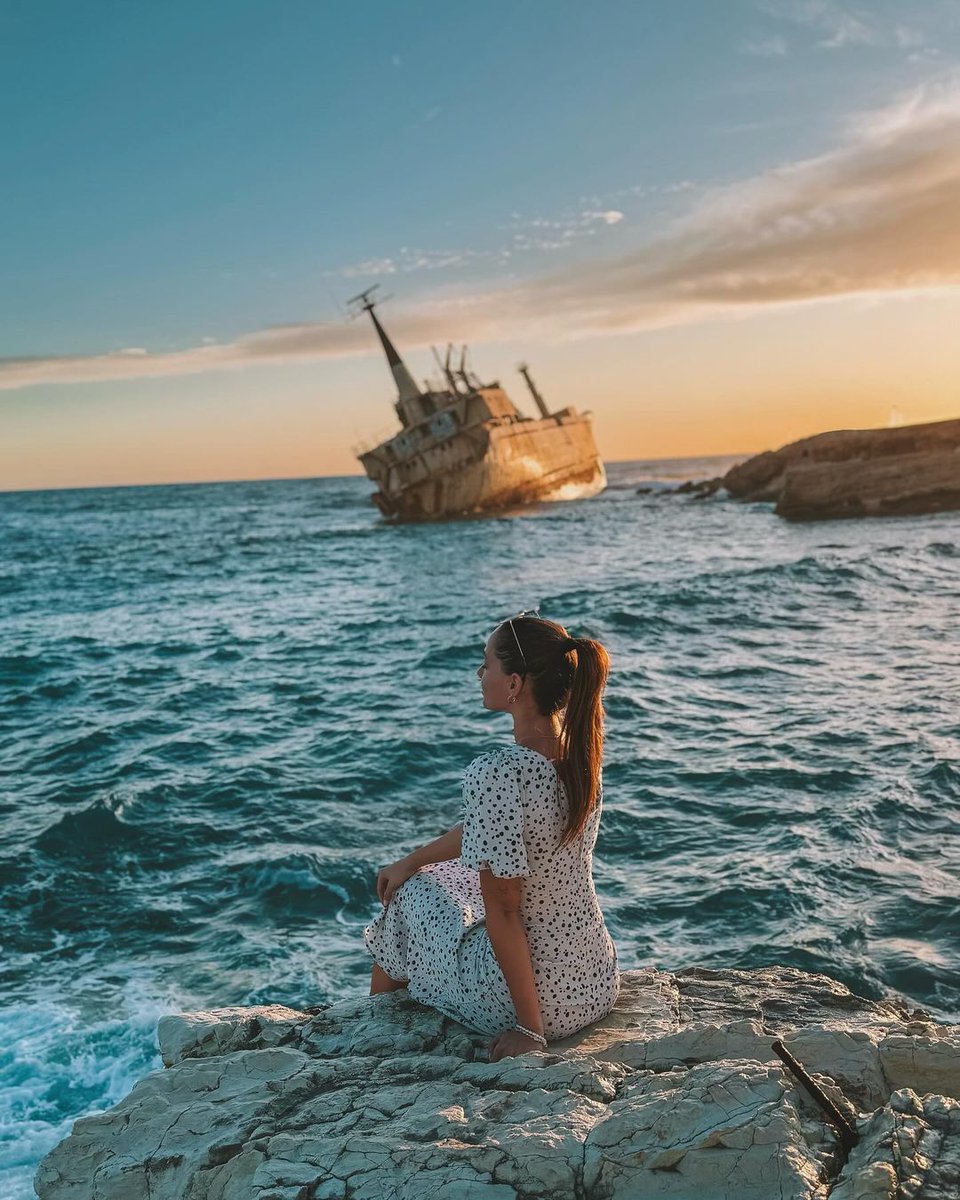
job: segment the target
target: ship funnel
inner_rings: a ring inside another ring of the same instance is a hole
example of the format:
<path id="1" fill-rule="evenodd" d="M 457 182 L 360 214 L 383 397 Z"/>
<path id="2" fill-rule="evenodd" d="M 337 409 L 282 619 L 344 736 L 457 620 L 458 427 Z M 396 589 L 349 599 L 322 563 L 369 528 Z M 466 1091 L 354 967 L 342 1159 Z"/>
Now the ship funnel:
<path id="1" fill-rule="evenodd" d="M 551 416 L 544 400 L 533 381 L 529 373 L 529 367 L 525 364 L 519 364 L 517 368 L 523 376 L 530 392 L 540 412 L 542 417 L 546 418 Z"/>
<path id="2" fill-rule="evenodd" d="M 422 393 L 390 339 L 377 318 L 374 310 L 376 301 L 369 298 L 379 285 L 375 285 L 349 300 L 347 304 L 358 304 L 358 311 L 366 311 L 369 315 L 380 340 L 397 387 L 400 401 L 415 399 Z"/>

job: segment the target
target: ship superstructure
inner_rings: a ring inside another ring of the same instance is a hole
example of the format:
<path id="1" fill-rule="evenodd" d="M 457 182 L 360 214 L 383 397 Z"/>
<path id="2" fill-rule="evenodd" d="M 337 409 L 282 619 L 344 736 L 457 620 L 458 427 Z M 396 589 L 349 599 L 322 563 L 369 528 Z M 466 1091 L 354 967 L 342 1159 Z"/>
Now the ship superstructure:
<path id="1" fill-rule="evenodd" d="M 594 443 L 589 413 L 566 407 L 551 413 L 524 365 L 519 367 L 540 415 L 536 419 L 521 414 L 497 381 L 484 385 L 468 368 L 465 346 L 456 369 L 452 365 L 452 346 L 448 346 L 443 362 L 435 353 L 443 384 L 419 387 L 378 319 L 371 287 L 349 302 L 369 315 L 383 348 L 398 391 L 394 407 L 402 429 L 374 446 L 358 448 L 357 456 L 378 489 L 371 498 L 386 518 L 405 520 L 441 518 L 500 510 L 538 501 L 579 498 L 595 494 L 606 486 L 605 470 Z"/>

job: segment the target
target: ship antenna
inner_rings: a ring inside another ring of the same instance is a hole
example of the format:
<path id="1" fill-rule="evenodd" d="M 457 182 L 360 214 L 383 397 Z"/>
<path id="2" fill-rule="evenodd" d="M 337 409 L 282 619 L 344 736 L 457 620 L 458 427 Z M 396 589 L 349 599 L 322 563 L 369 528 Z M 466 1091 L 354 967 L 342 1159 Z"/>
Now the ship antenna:
<path id="1" fill-rule="evenodd" d="M 349 319 L 355 319 L 362 312 L 368 313 L 380 340 L 397 387 L 400 401 L 414 399 L 421 394 L 420 390 L 376 315 L 374 309 L 376 304 L 382 301 L 371 299 L 372 295 L 380 286 L 375 284 L 347 301 L 348 308 L 353 305 L 354 309 Z"/>
<path id="2" fill-rule="evenodd" d="M 464 343 L 461 359 L 461 365 L 460 372 L 470 388 L 478 389 L 484 386 L 482 382 L 475 372 L 467 367 L 468 346 Z"/>
<path id="3" fill-rule="evenodd" d="M 467 353 L 467 345 L 463 344 L 461 350 L 460 364 L 456 374 L 464 383 L 469 391 L 474 391 L 477 385 L 468 377 L 466 365 Z"/>
<path id="4" fill-rule="evenodd" d="M 430 346 L 438 366 L 447 382 L 449 388 L 455 394 L 459 394 L 459 388 L 457 384 L 456 378 L 450 368 L 450 358 L 452 346 L 448 343 L 445 359 L 442 362 L 435 347 Z"/>
<path id="5" fill-rule="evenodd" d="M 451 387 L 454 392 L 459 393 L 459 388 L 454 374 L 450 364 L 453 348 L 453 343 L 447 343 L 444 365 L 445 372 L 450 382 Z"/>
<path id="6" fill-rule="evenodd" d="M 543 418 L 551 417 L 551 415 L 543 398 L 533 381 L 529 373 L 529 368 L 527 364 L 521 362 L 517 368 L 524 378 L 531 394 Z"/>

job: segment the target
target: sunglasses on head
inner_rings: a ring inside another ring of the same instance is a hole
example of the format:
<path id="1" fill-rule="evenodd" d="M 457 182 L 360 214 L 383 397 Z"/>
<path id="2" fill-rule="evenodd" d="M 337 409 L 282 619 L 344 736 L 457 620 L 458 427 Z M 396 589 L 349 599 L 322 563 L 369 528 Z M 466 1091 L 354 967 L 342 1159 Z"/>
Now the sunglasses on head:
<path id="1" fill-rule="evenodd" d="M 525 666 L 528 664 L 515 629 L 513 623 L 514 620 L 524 617 L 532 617 L 538 619 L 542 619 L 540 613 L 539 607 L 531 610 L 525 610 L 507 619 L 505 623 L 509 624 L 512 632 L 519 652 Z"/>

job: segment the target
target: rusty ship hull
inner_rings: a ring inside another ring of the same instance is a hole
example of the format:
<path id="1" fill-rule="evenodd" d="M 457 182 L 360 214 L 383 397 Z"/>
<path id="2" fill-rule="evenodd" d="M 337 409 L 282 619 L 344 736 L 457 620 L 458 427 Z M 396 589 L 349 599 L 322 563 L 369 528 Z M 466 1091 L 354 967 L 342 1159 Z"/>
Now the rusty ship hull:
<path id="1" fill-rule="evenodd" d="M 421 520 L 492 512 L 538 502 L 584 498 L 599 493 L 607 484 L 604 466 L 597 454 L 588 418 L 573 412 L 542 420 L 529 420 L 479 431 L 461 447 L 425 447 L 421 454 L 385 470 L 382 461 L 361 459 L 368 473 L 380 486 L 372 498 L 385 517 L 403 520 Z"/>
<path id="2" fill-rule="evenodd" d="M 400 394 L 394 406 L 402 429 L 376 444 L 357 449 L 357 455 L 369 478 L 378 486 L 371 499 L 387 519 L 402 521 L 432 520 L 500 511 L 537 502 L 583 498 L 596 494 L 607 485 L 605 470 L 594 441 L 589 413 L 568 406 L 551 413 L 524 366 L 520 368 L 541 416 L 535 419 L 521 413 L 498 383 L 483 384 L 465 369 L 465 355 L 457 372 L 450 368 L 450 347 L 440 384 L 419 389 L 374 313 L 369 290 L 357 298 L 370 316 L 385 352 Z"/>

